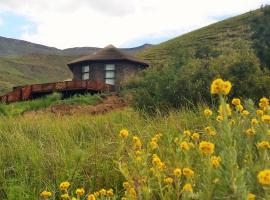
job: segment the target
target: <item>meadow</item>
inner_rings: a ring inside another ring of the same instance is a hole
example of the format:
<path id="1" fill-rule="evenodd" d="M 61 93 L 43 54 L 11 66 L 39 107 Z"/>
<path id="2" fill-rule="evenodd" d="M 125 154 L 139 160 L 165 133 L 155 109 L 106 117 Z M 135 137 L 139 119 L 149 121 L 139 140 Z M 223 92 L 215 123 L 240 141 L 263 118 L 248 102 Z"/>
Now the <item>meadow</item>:
<path id="1" fill-rule="evenodd" d="M 211 90 L 212 95 L 219 98 L 220 106 L 210 108 L 203 105 L 187 109 L 183 108 L 166 114 L 158 113 L 154 116 L 137 112 L 131 108 L 116 112 L 95 116 L 77 113 L 71 116 L 59 116 L 48 113 L 26 116 L 19 115 L 7 116 L 2 116 L 0 120 L 0 155 L 1 159 L 0 168 L 0 199 L 73 199 L 85 199 L 89 200 L 102 199 L 199 199 L 208 200 L 219 199 L 252 200 L 257 199 L 266 200 L 270 199 L 269 141 L 270 133 L 269 99 L 261 98 L 258 106 L 250 100 L 244 101 L 237 98 L 232 99 L 227 96 L 231 89 L 231 83 L 219 79 L 212 83 Z"/>

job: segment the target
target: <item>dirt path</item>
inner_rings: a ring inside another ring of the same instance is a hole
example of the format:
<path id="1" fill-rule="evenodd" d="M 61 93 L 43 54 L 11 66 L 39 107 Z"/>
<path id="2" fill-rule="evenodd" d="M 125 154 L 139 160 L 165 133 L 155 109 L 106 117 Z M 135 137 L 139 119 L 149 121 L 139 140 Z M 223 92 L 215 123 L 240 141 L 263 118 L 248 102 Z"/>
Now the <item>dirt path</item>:
<path id="1" fill-rule="evenodd" d="M 25 116 L 31 115 L 40 114 L 48 112 L 53 113 L 57 115 L 70 115 L 78 113 L 90 114 L 95 115 L 100 114 L 104 114 L 109 112 L 123 109 L 128 106 L 128 101 L 126 97 L 121 97 L 114 95 L 110 95 L 112 96 L 105 96 L 101 103 L 99 103 L 96 105 L 67 105 L 63 104 L 59 105 L 55 105 L 45 109 L 43 109 L 36 111 L 32 111 L 24 113 Z"/>

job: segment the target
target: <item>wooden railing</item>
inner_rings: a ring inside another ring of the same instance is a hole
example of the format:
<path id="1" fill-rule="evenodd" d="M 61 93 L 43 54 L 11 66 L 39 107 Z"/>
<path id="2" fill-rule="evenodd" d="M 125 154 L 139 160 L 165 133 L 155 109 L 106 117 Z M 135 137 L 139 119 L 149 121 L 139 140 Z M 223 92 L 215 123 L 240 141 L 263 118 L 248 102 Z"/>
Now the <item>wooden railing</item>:
<path id="1" fill-rule="evenodd" d="M 33 95 L 36 94 L 59 92 L 68 91 L 76 91 L 82 90 L 94 92 L 102 92 L 109 91 L 109 92 L 114 90 L 114 86 L 113 85 L 105 84 L 104 82 L 88 80 L 75 80 L 77 81 L 72 81 L 58 82 L 50 83 L 38 84 L 23 86 L 16 87 L 13 91 L 6 94 L 2 96 L 0 96 L 0 101 L 3 103 L 10 103 L 20 101 L 24 101 L 32 99 Z"/>

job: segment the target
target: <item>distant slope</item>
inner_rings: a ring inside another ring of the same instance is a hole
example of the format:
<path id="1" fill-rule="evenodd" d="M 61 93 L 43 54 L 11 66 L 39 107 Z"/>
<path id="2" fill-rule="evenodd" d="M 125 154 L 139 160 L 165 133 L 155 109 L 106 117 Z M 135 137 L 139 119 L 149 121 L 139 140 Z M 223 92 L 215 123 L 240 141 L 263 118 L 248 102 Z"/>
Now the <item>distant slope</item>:
<path id="1" fill-rule="evenodd" d="M 216 23 L 173 39 L 155 46 L 149 48 L 144 50 L 138 54 L 138 56 L 149 61 L 152 65 L 159 64 L 178 63 L 179 59 L 185 50 L 190 49 L 195 50 L 199 48 L 204 47 L 220 48 L 230 46 L 234 42 L 238 40 L 242 40 L 251 41 L 252 31 L 250 25 L 253 21 L 261 15 L 261 10 L 257 10 L 251 12 Z"/>
<path id="2" fill-rule="evenodd" d="M 53 47 L 50 47 L 29 42 L 21 40 L 14 39 L 2 37 L 0 35 L 0 57 L 11 56 L 25 55 L 32 54 L 41 54 L 56 55 L 73 56 L 77 56 L 86 55 L 94 53 L 100 49 L 101 48 L 95 47 L 78 47 L 61 50 Z M 144 45 L 132 48 L 123 48 L 122 50 L 130 53 L 134 53 L 142 50 L 151 46 L 150 44 L 144 44 Z"/>

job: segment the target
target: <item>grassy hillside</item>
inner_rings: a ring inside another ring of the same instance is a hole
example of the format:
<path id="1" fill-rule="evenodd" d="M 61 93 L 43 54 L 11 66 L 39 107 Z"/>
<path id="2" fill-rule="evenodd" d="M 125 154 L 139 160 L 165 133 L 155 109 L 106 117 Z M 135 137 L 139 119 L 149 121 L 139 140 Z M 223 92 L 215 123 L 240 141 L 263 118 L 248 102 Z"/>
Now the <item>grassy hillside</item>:
<path id="1" fill-rule="evenodd" d="M 44 55 L 32 54 L 30 55 L 24 56 L 0 57 L 0 94 L 11 90 L 13 86 L 29 84 L 36 83 L 43 83 L 48 82 L 65 80 L 72 77 L 66 65 L 66 63 L 70 61 L 76 57 L 65 56 L 51 55 Z"/>
<path id="2" fill-rule="evenodd" d="M 251 41 L 252 30 L 251 29 L 251 23 L 262 14 L 260 10 L 256 10 L 251 12 L 216 23 L 192 32 L 186 34 L 147 49 L 137 54 L 140 57 L 150 61 L 154 65 L 158 63 L 165 64 L 172 63 L 178 63 L 180 58 L 182 58 L 184 52 L 187 50 L 195 51 L 202 47 L 219 48 L 227 47 L 231 46 L 234 42 L 240 40 Z"/>

